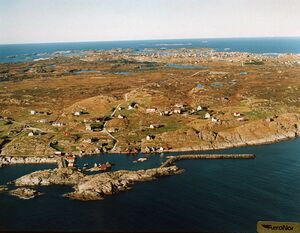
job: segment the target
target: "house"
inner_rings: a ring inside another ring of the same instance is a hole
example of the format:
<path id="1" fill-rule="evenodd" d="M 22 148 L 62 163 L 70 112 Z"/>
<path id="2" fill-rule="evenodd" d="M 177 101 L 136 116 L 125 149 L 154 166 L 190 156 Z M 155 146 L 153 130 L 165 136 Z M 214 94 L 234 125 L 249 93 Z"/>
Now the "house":
<path id="1" fill-rule="evenodd" d="M 242 116 L 241 115 L 241 113 L 239 112 L 235 112 L 234 111 L 233 116 L 238 117 Z"/>
<path id="2" fill-rule="evenodd" d="M 182 108 L 186 105 L 182 104 L 178 104 L 178 103 L 174 105 L 176 108 Z"/>
<path id="3" fill-rule="evenodd" d="M 91 124 L 87 124 L 86 123 L 85 128 L 87 131 L 92 131 L 92 129 Z"/>
<path id="4" fill-rule="evenodd" d="M 204 117 L 206 119 L 210 119 L 211 115 L 207 112 Z"/>
<path id="5" fill-rule="evenodd" d="M 181 108 L 177 107 L 175 109 L 174 107 L 173 113 L 176 114 L 181 114 Z"/>
<path id="6" fill-rule="evenodd" d="M 236 119 L 239 121 L 245 121 L 245 118 L 244 117 L 240 117 Z"/>
<path id="7" fill-rule="evenodd" d="M 157 109 L 155 108 L 147 108 L 146 111 L 146 113 L 155 113 Z"/>
<path id="8" fill-rule="evenodd" d="M 131 109 L 137 108 L 138 104 L 136 103 L 131 103 L 130 105 L 129 103 L 128 110 L 133 110 Z"/>
<path id="9" fill-rule="evenodd" d="M 200 105 L 198 106 L 197 107 L 197 111 L 201 111 L 203 109 Z"/>
<path id="10" fill-rule="evenodd" d="M 154 136 L 150 135 L 147 135 L 146 138 L 146 140 L 150 140 L 154 139 Z"/>
<path id="11" fill-rule="evenodd" d="M 101 151 L 99 148 L 96 148 L 94 152 L 94 153 L 98 154 L 102 152 Z"/>
<path id="12" fill-rule="evenodd" d="M 29 132 L 28 135 L 29 136 L 31 137 L 35 135 L 34 134 L 33 132 Z"/>
<path id="13" fill-rule="evenodd" d="M 120 114 L 116 117 L 119 119 L 122 119 L 126 117 Z"/>
<path id="14" fill-rule="evenodd" d="M 157 128 L 160 128 L 162 126 L 159 124 L 150 124 L 149 128 L 153 129 Z"/>
<path id="15" fill-rule="evenodd" d="M 52 124 L 52 126 L 61 127 L 65 125 L 65 123 L 61 122 L 52 122 L 51 126 Z"/>
<path id="16" fill-rule="evenodd" d="M 34 110 L 31 110 L 30 113 L 32 115 L 36 115 L 38 113 Z"/>
<path id="17" fill-rule="evenodd" d="M 147 146 L 146 146 L 144 151 L 146 152 L 144 153 L 150 153 L 151 151 L 149 147 Z"/>
<path id="18" fill-rule="evenodd" d="M 55 151 L 54 154 L 57 155 L 63 155 L 63 152 L 59 151 Z"/>
<path id="19" fill-rule="evenodd" d="M 111 127 L 113 128 L 107 128 L 107 131 L 110 133 L 114 133 L 118 131 L 118 129 L 116 128 Z"/>
<path id="20" fill-rule="evenodd" d="M 92 143 L 92 139 L 90 138 L 85 138 L 87 139 L 83 139 L 82 142 L 91 144 Z"/>
<path id="21" fill-rule="evenodd" d="M 213 118 L 212 116 L 211 121 L 216 123 L 217 121 L 218 123 L 218 119 L 214 117 Z"/>
<path id="22" fill-rule="evenodd" d="M 76 167 L 76 162 L 75 164 L 76 160 L 76 157 L 74 156 L 67 156 L 65 159 L 67 163 L 67 167 L 74 168 L 72 167 Z"/>
<path id="23" fill-rule="evenodd" d="M 47 123 L 49 121 L 46 119 L 41 119 L 36 121 L 39 123 Z"/>
<path id="24" fill-rule="evenodd" d="M 77 111 L 72 114 L 75 116 L 79 116 L 83 113 L 81 111 Z"/>

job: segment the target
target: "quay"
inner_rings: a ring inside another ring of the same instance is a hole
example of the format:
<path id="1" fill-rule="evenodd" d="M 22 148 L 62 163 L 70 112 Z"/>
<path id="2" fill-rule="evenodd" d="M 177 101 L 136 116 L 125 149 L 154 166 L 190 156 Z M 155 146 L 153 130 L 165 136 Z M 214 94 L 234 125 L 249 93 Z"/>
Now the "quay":
<path id="1" fill-rule="evenodd" d="M 189 154 L 191 155 L 186 155 L 170 156 L 166 157 L 168 158 L 160 167 L 160 168 L 167 167 L 172 165 L 176 162 L 182 160 L 202 159 L 254 159 L 256 155 L 252 154 L 193 154 L 195 155 Z"/>

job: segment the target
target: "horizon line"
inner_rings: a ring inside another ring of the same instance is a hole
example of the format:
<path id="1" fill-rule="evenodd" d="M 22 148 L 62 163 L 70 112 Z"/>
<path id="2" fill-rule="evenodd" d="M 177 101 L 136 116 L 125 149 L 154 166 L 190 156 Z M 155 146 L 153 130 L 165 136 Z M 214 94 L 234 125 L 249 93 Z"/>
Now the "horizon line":
<path id="1" fill-rule="evenodd" d="M 112 40 L 95 40 L 75 41 L 63 41 L 43 42 L 35 42 L 15 43 L 0 43 L 0 45 L 21 45 L 40 44 L 48 44 L 77 43 L 82 43 L 101 42 L 117 42 L 144 41 L 154 41 L 173 40 L 195 40 L 200 39 L 198 40 L 211 39 L 245 39 L 264 38 L 300 38 L 300 34 L 299 36 L 244 36 L 238 37 L 234 36 L 230 37 L 209 37 L 189 38 L 170 38 L 142 39 L 136 39 Z"/>

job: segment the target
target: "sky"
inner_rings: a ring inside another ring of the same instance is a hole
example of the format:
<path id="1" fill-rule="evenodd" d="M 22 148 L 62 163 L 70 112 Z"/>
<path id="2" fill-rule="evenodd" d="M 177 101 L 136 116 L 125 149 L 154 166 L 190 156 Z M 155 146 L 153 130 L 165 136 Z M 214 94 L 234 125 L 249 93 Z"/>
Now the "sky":
<path id="1" fill-rule="evenodd" d="M 245 37 L 292 36 L 300 36 L 300 0 L 0 0 L 0 44 L 29 43 L 93 41 L 128 40 L 159 39 L 200 38 Z"/>

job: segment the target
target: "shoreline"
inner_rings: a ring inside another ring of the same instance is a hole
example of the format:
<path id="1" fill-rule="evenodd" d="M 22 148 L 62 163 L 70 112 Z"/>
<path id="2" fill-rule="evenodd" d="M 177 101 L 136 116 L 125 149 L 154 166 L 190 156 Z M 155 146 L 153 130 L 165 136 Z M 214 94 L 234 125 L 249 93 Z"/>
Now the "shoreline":
<path id="1" fill-rule="evenodd" d="M 215 151 L 236 148 L 250 146 L 269 145 L 284 141 L 293 140 L 300 136 L 296 134 L 292 137 L 282 137 L 278 139 L 272 141 L 266 140 L 260 143 L 249 143 L 249 142 L 235 146 L 237 145 L 232 145 L 221 147 L 207 148 L 201 149 L 193 149 L 196 147 L 184 148 L 179 148 L 172 150 L 167 150 L 160 153 L 147 153 L 129 154 L 125 152 L 112 153 L 108 152 L 106 153 L 88 154 L 82 155 L 77 157 L 100 156 L 106 154 L 110 155 L 112 154 L 133 155 L 131 156 L 144 155 L 152 155 L 159 154 L 184 153 L 195 152 L 195 153 L 199 152 L 199 153 L 207 151 Z M 51 155 L 39 156 L 31 156 L 27 155 L 21 156 L 15 156 L 0 156 L 0 168 L 11 165 L 30 164 L 55 164 L 60 157 Z M 179 154 L 175 156 L 180 156 Z"/>

